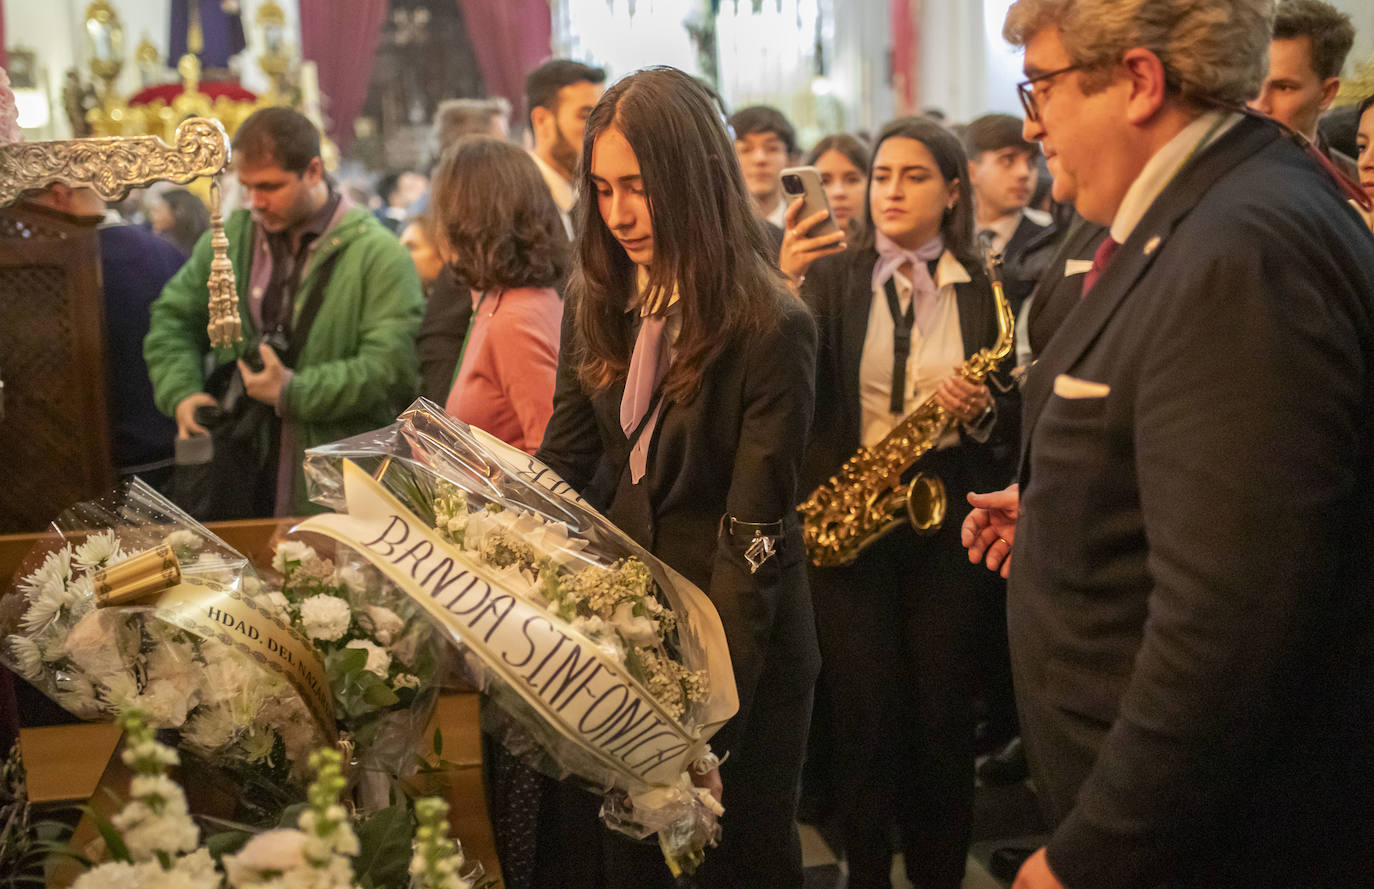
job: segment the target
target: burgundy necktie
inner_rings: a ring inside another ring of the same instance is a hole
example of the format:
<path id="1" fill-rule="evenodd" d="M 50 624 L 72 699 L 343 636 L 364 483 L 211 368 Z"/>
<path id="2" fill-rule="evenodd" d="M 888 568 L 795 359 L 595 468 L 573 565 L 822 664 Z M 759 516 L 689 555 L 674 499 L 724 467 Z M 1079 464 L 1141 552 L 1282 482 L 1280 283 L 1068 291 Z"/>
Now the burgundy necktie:
<path id="1" fill-rule="evenodd" d="M 1095 252 L 1090 270 L 1085 275 L 1083 285 L 1083 295 L 1087 294 L 1095 284 L 1121 244 L 1109 236 L 1098 245 Z"/>

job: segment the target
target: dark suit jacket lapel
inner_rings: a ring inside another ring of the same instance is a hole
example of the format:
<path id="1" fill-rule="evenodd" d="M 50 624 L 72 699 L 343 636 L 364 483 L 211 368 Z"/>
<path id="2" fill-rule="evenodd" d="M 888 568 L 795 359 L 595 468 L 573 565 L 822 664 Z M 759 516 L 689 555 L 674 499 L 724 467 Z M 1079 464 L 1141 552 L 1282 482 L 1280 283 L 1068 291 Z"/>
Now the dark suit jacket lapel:
<path id="1" fill-rule="evenodd" d="M 1023 212 L 1011 237 L 1006 244 L 1002 252 L 1003 256 L 1016 256 L 1028 247 L 1032 241 L 1051 227 L 1037 224 L 1027 216 Z"/>
<path id="2" fill-rule="evenodd" d="M 957 307 L 960 325 L 964 356 L 967 359 L 980 349 L 991 344 L 992 339 L 990 331 L 995 328 L 995 320 L 993 316 L 990 292 L 978 286 L 978 278 L 972 281 L 959 283 L 955 285 Z"/>
<path id="3" fill-rule="evenodd" d="M 1071 311 L 1038 360 L 1025 384 L 1020 476 L 1024 482 L 1029 468 L 1029 443 L 1040 414 L 1053 389 L 1053 381 L 1059 374 L 1067 372 L 1090 346 L 1162 250 L 1175 226 L 1197 203 L 1210 186 L 1251 155 L 1272 142 L 1278 136 L 1277 129 L 1246 116 L 1216 143 L 1186 166 L 1160 194 L 1101 275 L 1090 292 Z"/>

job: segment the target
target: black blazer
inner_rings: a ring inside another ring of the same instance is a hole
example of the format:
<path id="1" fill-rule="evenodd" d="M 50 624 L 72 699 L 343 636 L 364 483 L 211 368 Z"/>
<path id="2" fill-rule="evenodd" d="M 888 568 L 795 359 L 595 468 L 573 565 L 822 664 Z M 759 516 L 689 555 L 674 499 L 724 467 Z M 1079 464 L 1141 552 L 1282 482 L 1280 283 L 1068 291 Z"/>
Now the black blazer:
<path id="1" fill-rule="evenodd" d="M 1019 317 L 1022 305 L 1034 289 L 1055 250 L 1059 233 L 1054 224 L 1040 225 L 1023 212 L 1017 226 L 1002 252 L 1004 289 L 1014 315 Z"/>
<path id="2" fill-rule="evenodd" d="M 1070 887 L 1234 886 L 1334 886 L 1365 882 L 1374 872 L 1374 594 L 1368 560 L 1374 524 L 1374 241 L 1326 176 L 1270 124 L 1246 117 L 1179 173 L 1159 196 L 1086 297 L 1073 308 L 1027 377 L 1019 518 L 1008 599 L 1009 628 L 1022 730 L 1043 797 L 1062 820 L 1047 847 L 1050 866 Z"/>
<path id="3" fill-rule="evenodd" d="M 870 278 L 878 255 L 872 248 L 852 250 L 817 260 L 809 269 L 802 286 L 802 298 L 814 311 L 820 331 L 820 348 L 817 362 L 815 419 L 806 464 L 803 498 L 818 485 L 828 480 L 860 446 L 861 422 L 859 372 L 873 294 Z M 981 489 L 1005 487 L 1012 471 L 1019 442 L 1020 394 L 1004 372 L 988 382 L 998 411 L 992 434 L 982 445 L 963 435 L 963 446 L 972 451 Z M 986 273 L 977 266 L 965 266 L 972 280 L 955 286 L 965 358 L 995 343 L 997 336 L 996 315 Z M 1010 368 L 1014 356 L 1009 356 L 1003 367 Z"/>
<path id="4" fill-rule="evenodd" d="M 1066 275 L 1067 260 L 1091 261 L 1098 246 L 1108 233 L 1108 228 L 1075 216 L 1053 255 L 1043 266 L 1039 281 L 1031 296 L 1032 300 L 1026 318 L 1028 340 L 1033 358 L 1040 354 L 1068 314 L 1081 300 L 1085 273 Z"/>
<path id="5" fill-rule="evenodd" d="M 653 433 L 643 485 L 650 511 L 633 522 L 610 515 L 628 533 L 706 592 L 717 608 L 725 628 L 740 699 L 740 714 L 715 735 L 711 745 L 721 755 L 735 744 L 744 726 L 765 662 L 787 661 L 787 688 L 769 688 L 769 695 L 808 695 L 819 667 L 799 524 L 794 511 L 802 453 L 812 415 L 816 346 L 816 326 L 806 309 L 788 295 L 776 326 L 757 337 L 732 341 L 705 374 L 700 391 L 687 403 L 666 402 Z M 618 422 L 624 381 L 589 395 L 578 382 L 574 358 L 579 354 L 573 306 L 565 307 L 563 338 L 552 415 L 537 456 L 603 512 L 630 498 L 627 467 L 629 443 Z M 735 539 L 723 527 L 730 517 L 749 523 L 785 522 L 778 554 L 752 575 L 743 554 L 750 538 Z"/>

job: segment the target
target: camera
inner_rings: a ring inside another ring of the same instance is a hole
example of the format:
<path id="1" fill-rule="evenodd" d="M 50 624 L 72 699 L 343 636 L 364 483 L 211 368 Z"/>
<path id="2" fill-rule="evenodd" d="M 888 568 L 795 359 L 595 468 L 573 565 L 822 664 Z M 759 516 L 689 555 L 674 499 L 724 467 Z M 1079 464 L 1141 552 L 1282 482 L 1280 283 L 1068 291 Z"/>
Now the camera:
<path id="1" fill-rule="evenodd" d="M 255 373 L 261 372 L 264 368 L 264 363 L 259 350 L 259 344 L 266 344 L 271 347 L 283 363 L 287 362 L 286 354 L 290 345 L 285 332 L 281 330 L 274 330 L 269 332 L 262 334 L 247 345 L 243 357 L 245 364 Z"/>
<path id="2" fill-rule="evenodd" d="M 781 177 L 781 181 L 784 191 L 790 194 L 801 194 L 805 190 L 804 185 L 800 177 L 795 174 L 786 174 Z"/>

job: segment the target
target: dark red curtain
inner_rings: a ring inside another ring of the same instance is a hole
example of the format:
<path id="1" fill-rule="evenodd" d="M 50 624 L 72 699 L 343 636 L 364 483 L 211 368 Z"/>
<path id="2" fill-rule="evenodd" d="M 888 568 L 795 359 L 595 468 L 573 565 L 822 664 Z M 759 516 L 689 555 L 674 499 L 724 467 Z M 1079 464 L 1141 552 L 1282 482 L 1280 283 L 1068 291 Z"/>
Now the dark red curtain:
<path id="1" fill-rule="evenodd" d="M 509 100 L 518 120 L 523 120 L 524 79 L 528 72 L 550 57 L 552 23 L 548 0 L 457 0 L 463 15 L 466 29 L 489 96 L 501 96 Z"/>
<path id="2" fill-rule="evenodd" d="M 365 102 L 381 29 L 387 10 L 388 0 L 299 0 L 302 56 L 317 65 L 328 134 L 343 152 L 351 144 L 354 123 Z"/>

